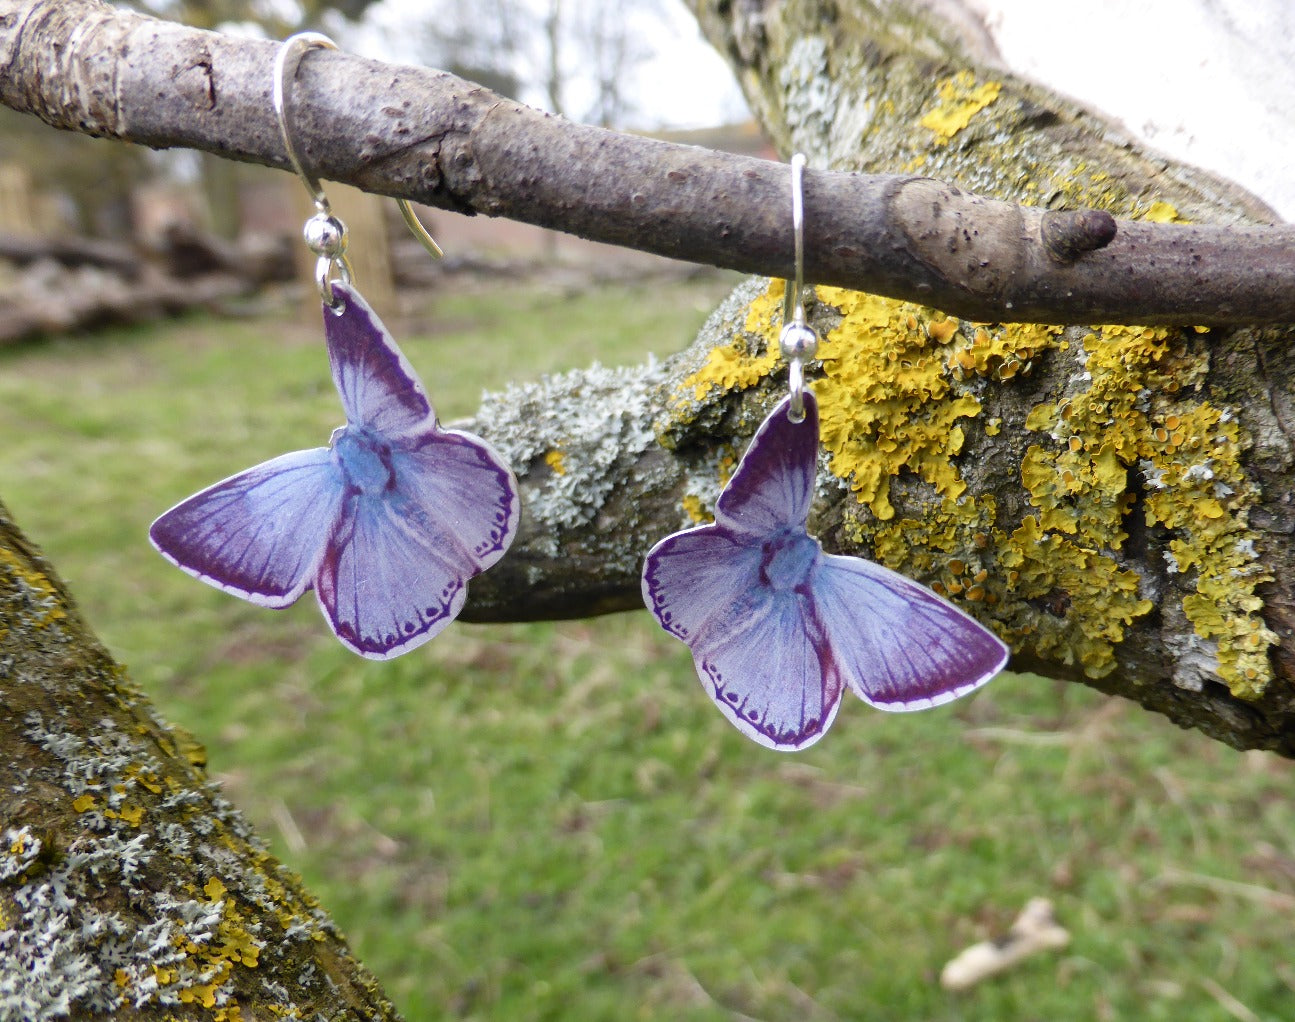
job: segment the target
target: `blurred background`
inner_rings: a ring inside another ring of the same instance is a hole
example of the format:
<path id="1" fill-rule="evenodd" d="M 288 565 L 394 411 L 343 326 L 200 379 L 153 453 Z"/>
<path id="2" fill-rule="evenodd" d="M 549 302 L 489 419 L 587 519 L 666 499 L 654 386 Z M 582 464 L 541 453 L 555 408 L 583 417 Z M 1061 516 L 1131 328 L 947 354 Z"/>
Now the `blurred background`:
<path id="1" fill-rule="evenodd" d="M 0 342 L 110 322 L 135 322 L 193 307 L 226 308 L 231 301 L 309 273 L 309 253 L 296 241 L 308 210 L 300 185 L 284 173 L 188 151 L 153 151 L 51 130 L 33 118 L 0 108 L 0 257 L 15 271 L 0 283 Z M 141 10 L 205 28 L 275 38 L 306 28 L 322 28 L 353 53 L 444 68 L 503 94 L 586 123 L 651 133 L 692 144 L 773 157 L 721 58 L 704 43 L 680 0 L 656 0 L 624 9 L 608 0 L 487 0 L 483 4 L 382 2 L 167 2 L 137 4 Z M 431 265 L 393 214 L 394 204 L 338 188 L 332 199 L 357 242 L 351 247 L 372 305 L 391 314 L 398 285 L 425 285 L 442 272 L 526 272 L 572 265 L 601 267 L 605 273 L 670 272 L 665 262 L 518 224 L 423 210 L 420 214 L 451 257 L 444 266 Z"/>
<path id="2" fill-rule="evenodd" d="M 885 716 L 848 699 L 830 735 L 804 755 L 778 756 L 743 739 L 703 697 L 688 652 L 641 613 L 580 622 L 454 627 L 418 652 L 387 664 L 361 661 L 336 645 L 310 598 L 281 613 L 264 612 L 195 582 L 152 553 L 145 532 L 153 517 L 201 486 L 284 451 L 321 444 L 341 418 L 304 269 L 305 192 L 290 175 L 187 153 L 154 153 L 49 130 L 31 118 L 0 114 L 0 497 L 67 579 L 88 620 L 161 710 L 207 746 L 210 770 L 288 865 L 301 872 L 410 1019 L 955 1019 L 1289 1019 L 1295 1017 L 1295 818 L 1292 764 L 1264 753 L 1240 753 L 1083 687 L 1009 673 L 971 697 L 929 713 Z M 434 264 L 398 224 L 392 203 L 330 185 L 332 203 L 350 228 L 360 285 L 393 329 L 446 420 L 472 414 L 485 390 L 581 366 L 635 364 L 682 349 L 736 278 L 497 221 L 422 211 L 449 258 Z M 367 55 L 435 64 L 574 119 L 772 157 L 725 67 L 675 0 L 623 6 L 606 0 L 310 5 L 232 1 L 150 6 L 158 15 L 276 38 L 308 25 Z M 1048 897 L 1070 943 L 959 995 L 940 988 L 941 967 L 967 945 L 1004 935 L 1029 898 Z"/>

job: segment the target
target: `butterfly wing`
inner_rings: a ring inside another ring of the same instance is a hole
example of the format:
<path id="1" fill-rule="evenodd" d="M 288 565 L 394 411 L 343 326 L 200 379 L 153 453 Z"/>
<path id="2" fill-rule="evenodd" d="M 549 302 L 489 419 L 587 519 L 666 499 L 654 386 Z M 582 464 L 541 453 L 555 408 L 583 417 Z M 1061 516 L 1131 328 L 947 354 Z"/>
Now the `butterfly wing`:
<path id="1" fill-rule="evenodd" d="M 792 750 L 806 747 L 821 738 L 837 713 L 843 684 L 806 586 L 798 584 L 820 553 L 818 545 L 803 532 L 814 490 L 818 441 L 817 409 L 812 393 L 805 392 L 805 419 L 794 423 L 788 418 L 789 400 L 783 401 L 763 422 L 716 504 L 716 523 L 676 534 L 657 543 L 644 562 L 643 589 L 645 601 L 664 629 L 690 645 L 702 683 L 729 719 L 750 738 L 773 749 Z"/>
<path id="2" fill-rule="evenodd" d="M 829 727 L 839 707 L 842 680 L 807 594 L 790 589 L 776 591 L 760 577 L 764 558 L 761 543 L 723 525 L 710 525 L 674 534 L 659 542 L 646 557 L 643 579 L 644 599 L 664 629 L 690 645 L 700 681 L 726 716 L 746 735 L 766 747 L 789 751 L 813 745 Z"/>
<path id="3" fill-rule="evenodd" d="M 817 406 L 812 391 L 804 393 L 805 418 L 799 423 L 788 419 L 789 398 L 780 403 L 761 425 L 732 477 L 717 501 L 716 516 L 718 522 L 751 534 L 768 534 L 787 527 L 804 526 L 812 501 L 816 474 L 819 431 Z"/>
<path id="4" fill-rule="evenodd" d="M 392 440 L 423 430 L 434 417 L 432 406 L 417 375 L 381 321 L 358 292 L 338 281 L 331 286 L 340 300 L 337 310 L 325 305 L 323 316 L 333 378 L 341 399 L 348 421 Z"/>
<path id="5" fill-rule="evenodd" d="M 1006 645 L 979 622 L 919 584 L 878 564 L 853 557 L 823 556 L 813 582 L 814 604 L 847 684 L 860 698 L 879 709 L 897 711 L 926 709 L 946 703 L 984 684 L 1004 667 L 1010 653 Z"/>
<path id="6" fill-rule="evenodd" d="M 342 527 L 329 541 L 315 584 L 319 603 L 340 641 L 356 652 L 371 659 L 388 659 L 413 649 L 435 636 L 458 615 L 465 601 L 467 580 L 498 561 L 514 537 L 519 519 L 519 503 L 514 476 L 494 451 L 480 439 L 453 431 L 431 430 L 415 449 L 393 452 L 394 486 L 381 493 L 354 493 L 347 498 Z"/>
<path id="7" fill-rule="evenodd" d="M 262 606 L 280 609 L 294 602 L 310 584 L 341 506 L 342 481 L 328 449 L 316 449 L 286 454 L 228 478 L 184 500 L 158 518 L 150 528 L 150 540 L 163 556 L 190 574 L 218 588 Z"/>

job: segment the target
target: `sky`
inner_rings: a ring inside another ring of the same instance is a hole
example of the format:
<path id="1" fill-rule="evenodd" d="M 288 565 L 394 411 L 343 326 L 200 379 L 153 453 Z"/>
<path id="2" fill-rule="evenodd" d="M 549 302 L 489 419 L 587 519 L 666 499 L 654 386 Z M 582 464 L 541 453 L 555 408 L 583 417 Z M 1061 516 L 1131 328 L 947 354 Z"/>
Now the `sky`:
<path id="1" fill-rule="evenodd" d="M 651 4 L 622 4 L 619 14 L 633 18 L 637 39 L 653 56 L 632 69 L 626 90 L 634 97 L 636 111 L 623 127 L 641 130 L 665 128 L 696 128 L 743 121 L 751 116 L 729 67 L 702 36 L 695 20 L 681 0 L 655 0 Z M 377 59 L 408 61 L 420 60 L 414 27 L 427 16 L 427 5 L 416 0 L 382 0 L 369 8 L 363 28 L 348 42 L 341 44 L 348 50 Z M 576 81 L 569 97 L 572 117 L 585 105 Z M 522 101 L 541 108 L 545 105 L 542 93 L 523 94 Z M 528 0 L 542 10 L 547 6 L 544 0 Z"/>
<path id="2" fill-rule="evenodd" d="M 1084 0 L 1082 17 L 1073 4 L 1045 4 L 1036 0 L 961 0 L 983 18 L 1008 66 L 1120 119 L 1130 132 L 1171 157 L 1211 169 L 1259 194 L 1286 219 L 1295 219 L 1295 35 L 1295 0 Z"/>
<path id="3" fill-rule="evenodd" d="M 984 20 L 1008 66 L 1117 119 L 1136 137 L 1176 159 L 1205 166 L 1252 189 L 1287 219 L 1295 219 L 1295 113 L 1295 0 L 1085 0 L 1079 17 L 1076 5 L 1025 0 L 954 0 Z M 620 10 L 633 18 L 652 59 L 637 68 L 628 86 L 639 110 L 625 127 L 640 129 L 701 127 L 747 119 L 746 106 L 728 67 L 703 38 L 682 0 L 652 0 L 622 5 Z M 407 51 L 411 24 L 426 16 L 427 4 L 414 0 L 383 0 L 372 9 L 368 27 L 343 46 L 368 56 L 411 61 L 419 55 Z M 532 93 L 523 100 L 543 107 L 543 96 Z M 576 96 L 568 113 L 579 118 L 580 101 Z M 543 8 L 548 0 L 528 0 Z"/>

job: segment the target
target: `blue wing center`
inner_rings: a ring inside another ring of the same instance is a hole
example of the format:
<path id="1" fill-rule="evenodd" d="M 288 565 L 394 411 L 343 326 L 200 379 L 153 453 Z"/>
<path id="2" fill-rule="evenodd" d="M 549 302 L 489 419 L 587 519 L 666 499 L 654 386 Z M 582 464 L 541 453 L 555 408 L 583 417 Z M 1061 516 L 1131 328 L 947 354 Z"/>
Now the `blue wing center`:
<path id="1" fill-rule="evenodd" d="M 812 573 L 821 553 L 821 547 L 818 541 L 801 529 L 787 528 L 775 533 L 761 544 L 760 582 L 776 592 L 793 591 L 805 591 Z"/>
<path id="2" fill-rule="evenodd" d="M 395 487 L 395 472 L 393 467 L 391 446 L 374 433 L 362 427 L 351 424 L 336 431 L 333 438 L 333 453 L 349 488 L 364 494 L 380 494 L 388 492 Z"/>

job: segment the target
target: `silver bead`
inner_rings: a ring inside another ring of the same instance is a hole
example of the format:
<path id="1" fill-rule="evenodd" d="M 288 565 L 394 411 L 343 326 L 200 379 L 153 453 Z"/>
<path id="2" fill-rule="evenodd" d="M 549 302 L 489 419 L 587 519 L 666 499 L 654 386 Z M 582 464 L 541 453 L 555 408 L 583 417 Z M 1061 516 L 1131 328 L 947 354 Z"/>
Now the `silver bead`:
<path id="1" fill-rule="evenodd" d="M 303 232 L 305 243 L 312 252 L 319 256 L 331 259 L 339 257 L 345 252 L 347 245 L 347 230 L 343 222 L 331 215 L 319 213 L 306 220 Z"/>
<path id="2" fill-rule="evenodd" d="M 782 354 L 786 359 L 794 361 L 805 361 L 813 358 L 817 349 L 818 337 L 814 329 L 802 322 L 793 321 L 784 326 L 780 334 L 779 343 Z"/>

